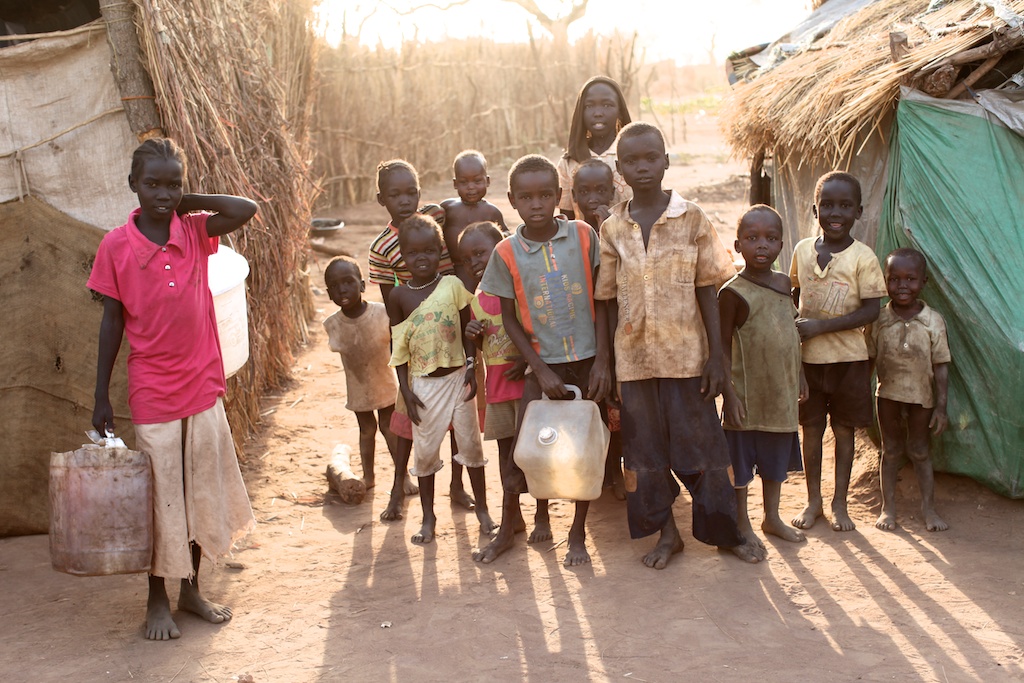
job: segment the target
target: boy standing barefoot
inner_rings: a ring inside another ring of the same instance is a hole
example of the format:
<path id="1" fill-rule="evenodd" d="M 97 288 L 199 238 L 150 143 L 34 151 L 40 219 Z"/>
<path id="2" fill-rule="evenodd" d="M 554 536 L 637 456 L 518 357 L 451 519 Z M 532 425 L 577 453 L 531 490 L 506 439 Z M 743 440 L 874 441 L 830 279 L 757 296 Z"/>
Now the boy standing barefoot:
<path id="1" fill-rule="evenodd" d="M 646 566 L 662 570 L 684 546 L 672 514 L 672 505 L 680 490 L 676 477 L 687 487 L 693 499 L 693 535 L 703 542 L 727 548 L 748 562 L 759 562 L 767 555 L 763 547 L 750 543 L 739 533 L 728 449 L 714 401 L 725 383 L 716 288 L 735 273 L 732 262 L 707 218 L 697 206 L 661 186 L 669 161 L 661 131 L 649 124 L 635 121 L 620 131 L 617 150 L 619 171 L 633 192 L 632 200 L 616 205 L 600 230 L 602 268 L 594 297 L 608 301 L 609 328 L 614 331 L 615 364 L 621 402 L 621 425 L 630 534 L 636 539 L 660 532 L 659 542 L 643 559 Z"/>
<path id="2" fill-rule="evenodd" d="M 803 239 L 796 245 L 790 271 L 794 299 L 799 311 L 797 326 L 802 342 L 802 360 L 810 398 L 800 406 L 800 423 L 803 428 L 803 455 L 808 495 L 808 506 L 792 521 L 795 527 L 808 530 L 823 513 L 821 487 L 822 441 L 828 419 L 835 437 L 835 491 L 832 503 L 833 531 L 849 531 L 856 528 L 847 511 L 847 497 L 854 455 L 854 428 L 869 426 L 873 420 L 870 392 L 870 370 L 866 345 L 862 329 L 878 317 L 880 299 L 886 292 L 882 271 L 872 250 L 851 236 L 851 229 L 862 213 L 860 182 L 851 174 L 834 171 L 819 177 L 815 191 L 814 214 L 822 231 L 821 236 Z"/>
<path id="3" fill-rule="evenodd" d="M 925 257 L 918 250 L 903 248 L 891 252 L 886 259 L 885 278 L 890 301 L 866 334 L 869 355 L 875 362 L 878 374 L 877 407 L 882 443 L 880 474 L 882 509 L 876 525 L 879 529 L 894 530 L 896 526 L 895 495 L 897 473 L 903 453 L 911 459 L 919 484 L 926 527 L 930 531 L 944 531 L 949 527 L 934 509 L 934 479 L 929 450 L 929 436 L 943 433 L 947 423 L 946 404 L 950 356 L 944 321 L 940 315 L 917 297 L 927 281 Z"/>

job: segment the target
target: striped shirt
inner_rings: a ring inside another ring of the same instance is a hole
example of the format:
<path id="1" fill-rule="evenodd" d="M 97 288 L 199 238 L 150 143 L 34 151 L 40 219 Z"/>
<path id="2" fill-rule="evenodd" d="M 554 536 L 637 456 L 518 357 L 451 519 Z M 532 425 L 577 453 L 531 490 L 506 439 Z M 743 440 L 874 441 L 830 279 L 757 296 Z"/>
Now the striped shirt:
<path id="1" fill-rule="evenodd" d="M 372 242 L 369 251 L 369 283 L 381 285 L 397 285 L 411 280 L 411 275 L 401 254 L 398 237 L 399 229 L 390 222 L 387 226 Z M 446 245 L 442 241 L 442 247 L 438 271 L 442 275 L 454 274 L 454 268 Z M 445 225 L 443 209 L 436 205 L 426 205 L 417 212 L 433 217 L 441 226 Z"/>

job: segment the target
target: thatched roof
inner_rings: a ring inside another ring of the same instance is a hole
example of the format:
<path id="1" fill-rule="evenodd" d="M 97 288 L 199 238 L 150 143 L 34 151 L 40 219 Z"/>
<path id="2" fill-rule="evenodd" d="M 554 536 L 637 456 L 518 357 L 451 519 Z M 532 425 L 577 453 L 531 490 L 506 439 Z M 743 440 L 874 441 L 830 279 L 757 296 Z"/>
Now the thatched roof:
<path id="1" fill-rule="evenodd" d="M 753 72 L 747 81 L 737 84 L 728 99 L 722 126 L 735 152 L 748 155 L 785 148 L 790 158 L 824 158 L 837 165 L 850 158 L 867 136 L 883 134 L 881 123 L 897 101 L 901 84 L 913 85 L 937 96 L 957 96 L 968 89 L 959 83 L 961 67 L 981 62 L 967 78 L 967 87 L 976 83 L 970 78 L 987 74 L 992 79 L 998 72 L 990 71 L 1006 53 L 1018 54 L 1024 42 L 1024 30 L 1019 22 L 1024 12 L 1024 0 L 954 0 L 928 13 L 929 0 L 879 0 L 843 18 L 823 36 L 807 44 L 773 68 Z M 906 48 L 901 46 L 899 32 L 906 36 Z"/>

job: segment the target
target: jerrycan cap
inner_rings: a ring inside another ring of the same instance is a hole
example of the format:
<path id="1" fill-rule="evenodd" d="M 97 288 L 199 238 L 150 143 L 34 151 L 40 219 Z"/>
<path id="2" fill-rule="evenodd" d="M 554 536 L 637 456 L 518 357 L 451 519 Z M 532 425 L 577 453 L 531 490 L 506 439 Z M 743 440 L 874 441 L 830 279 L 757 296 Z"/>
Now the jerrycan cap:
<path id="1" fill-rule="evenodd" d="M 538 435 L 538 441 L 543 445 L 552 445 L 558 438 L 558 432 L 553 428 L 548 426 L 541 429 Z"/>

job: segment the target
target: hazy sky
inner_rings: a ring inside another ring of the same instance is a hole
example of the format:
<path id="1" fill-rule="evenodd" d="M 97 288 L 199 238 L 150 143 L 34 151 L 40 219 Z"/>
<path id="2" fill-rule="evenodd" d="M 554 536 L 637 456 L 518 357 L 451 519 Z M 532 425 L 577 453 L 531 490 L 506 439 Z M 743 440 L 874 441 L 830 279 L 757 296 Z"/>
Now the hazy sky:
<path id="1" fill-rule="evenodd" d="M 799 22 L 809 11 L 808 0 L 590 0 L 586 15 L 571 26 L 570 40 L 590 30 L 600 33 L 610 33 L 617 29 L 626 33 L 638 32 L 640 46 L 646 50 L 648 62 L 671 58 L 681 63 L 706 61 L 713 39 L 715 56 L 720 60 L 730 52 L 774 39 Z M 321 0 L 321 17 L 327 22 L 325 34 L 333 44 L 339 40 L 343 15 L 348 35 L 359 33 L 362 44 L 376 45 L 379 41 L 391 48 L 417 35 L 420 39 L 440 40 L 449 37 L 483 36 L 503 41 L 525 41 L 529 14 L 508 0 L 468 0 L 465 4 L 442 11 L 429 5 L 448 6 L 451 0 L 389 0 L 385 2 L 370 2 L 363 0 Z M 572 0 L 537 0 L 538 6 L 552 14 L 563 15 Z M 418 12 L 403 16 L 396 13 L 414 6 L 424 6 Z M 541 36 L 545 33 L 535 25 L 534 35 Z"/>

